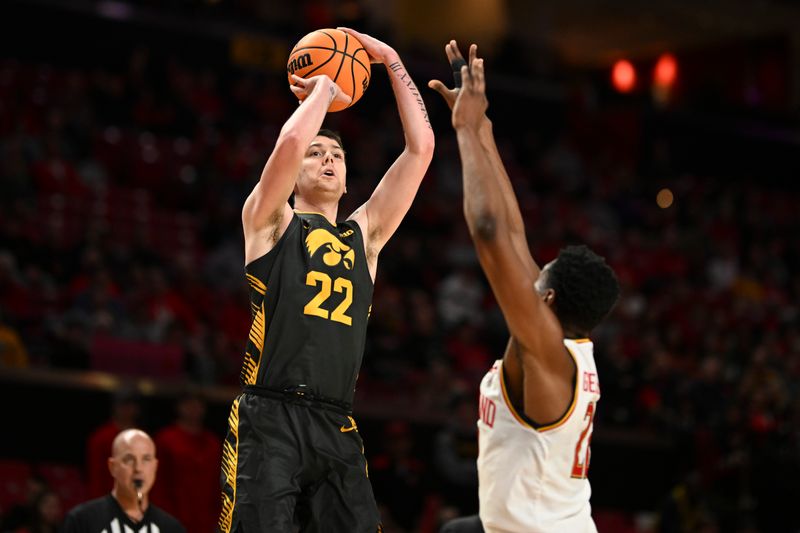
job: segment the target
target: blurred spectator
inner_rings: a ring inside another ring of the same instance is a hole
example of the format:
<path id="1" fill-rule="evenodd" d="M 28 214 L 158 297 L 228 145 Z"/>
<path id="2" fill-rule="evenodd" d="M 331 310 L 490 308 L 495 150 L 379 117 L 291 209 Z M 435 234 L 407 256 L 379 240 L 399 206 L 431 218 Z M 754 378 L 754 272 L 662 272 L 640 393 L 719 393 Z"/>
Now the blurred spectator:
<path id="1" fill-rule="evenodd" d="M 60 529 L 63 516 L 63 512 L 60 498 L 56 493 L 47 489 L 39 493 L 39 494 L 32 504 L 31 516 L 27 524 L 22 527 L 12 530 L 16 533 L 57 533 Z"/>
<path id="2" fill-rule="evenodd" d="M 478 484 L 477 463 L 478 451 L 476 418 L 477 390 L 473 387 L 464 390 L 452 392 L 448 407 L 449 417 L 447 422 L 434 436 L 433 465 L 441 481 L 440 492 L 444 505 L 455 509 L 456 515 L 463 516 L 477 513 L 478 505 Z"/>
<path id="3" fill-rule="evenodd" d="M 479 325 L 482 319 L 481 305 L 485 294 L 485 289 L 479 279 L 474 267 L 457 267 L 441 281 L 438 287 L 437 300 L 438 313 L 447 329 L 463 322 Z"/>
<path id="4" fill-rule="evenodd" d="M 86 316 L 76 311 L 71 311 L 55 317 L 50 325 L 50 334 L 51 342 L 58 347 L 51 351 L 49 359 L 52 366 L 57 368 L 76 369 L 90 369 L 91 330 Z"/>
<path id="5" fill-rule="evenodd" d="M 220 464 L 222 454 L 221 439 L 205 427 L 206 404 L 203 397 L 190 391 L 178 398 L 176 405 L 176 421 L 157 433 L 155 439 L 159 456 L 159 482 L 153 493 L 153 499 L 168 512 L 172 514 L 191 532 L 214 532 L 219 516 L 221 499 L 219 486 Z"/>
<path id="6" fill-rule="evenodd" d="M 686 532 L 709 533 L 716 533 L 720 531 L 706 491 L 700 485 L 697 474 L 692 474 L 674 488 L 662 508 L 658 530 L 659 533 L 681 533 Z"/>
<path id="7" fill-rule="evenodd" d="M 3 509 L 3 513 L 0 516 L 0 529 L 3 533 L 15 531 L 30 527 L 37 518 L 39 504 L 43 498 L 45 494 L 49 493 L 49 489 L 44 478 L 37 475 L 31 475 L 26 482 L 25 504 L 16 505 L 8 509 Z"/>
<path id="8" fill-rule="evenodd" d="M 382 509 L 382 518 L 385 522 L 384 527 L 388 528 L 388 524 L 395 524 L 391 531 L 407 532 L 418 531 L 417 523 L 422 512 L 428 490 L 427 469 L 425 463 L 418 458 L 418 452 L 415 448 L 414 429 L 404 422 L 397 421 L 386 424 L 383 433 L 383 451 L 369 460 L 369 472 L 376 498 Z"/>
<path id="9" fill-rule="evenodd" d="M 112 395 L 111 414 L 107 422 L 94 430 L 89 436 L 86 443 L 87 497 L 96 498 L 108 493 L 113 481 L 108 468 L 108 459 L 113 441 L 121 431 L 135 427 L 141 414 L 141 397 L 138 391 L 130 386 L 122 386 Z"/>
<path id="10" fill-rule="evenodd" d="M 0 367 L 17 368 L 22 368 L 27 367 L 29 363 L 29 359 L 27 351 L 17 331 L 3 320 L 2 309 L 0 309 Z"/>

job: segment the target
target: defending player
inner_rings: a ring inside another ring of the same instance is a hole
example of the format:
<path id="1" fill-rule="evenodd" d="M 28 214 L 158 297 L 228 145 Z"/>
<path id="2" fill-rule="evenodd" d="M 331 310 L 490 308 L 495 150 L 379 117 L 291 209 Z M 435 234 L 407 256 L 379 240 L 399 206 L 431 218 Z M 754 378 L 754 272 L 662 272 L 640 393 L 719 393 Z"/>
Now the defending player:
<path id="1" fill-rule="evenodd" d="M 454 40 L 446 46 L 447 57 L 464 86 L 449 91 L 438 79 L 428 85 L 442 95 L 452 110 L 452 124 L 456 131 L 463 170 L 465 217 L 480 260 L 511 334 L 505 353 L 484 377 L 480 387 L 479 449 L 479 516 L 460 519 L 445 525 L 442 532 L 561 532 L 580 533 L 596 531 L 591 515 L 588 473 L 592 427 L 600 391 L 589 333 L 612 309 L 619 292 L 616 276 L 603 259 L 584 246 L 567 247 L 541 270 L 531 256 L 519 207 L 495 144 L 491 123 L 485 113 L 487 108 L 483 59 L 477 58 L 477 46 L 471 45 L 468 66 L 464 61 Z"/>

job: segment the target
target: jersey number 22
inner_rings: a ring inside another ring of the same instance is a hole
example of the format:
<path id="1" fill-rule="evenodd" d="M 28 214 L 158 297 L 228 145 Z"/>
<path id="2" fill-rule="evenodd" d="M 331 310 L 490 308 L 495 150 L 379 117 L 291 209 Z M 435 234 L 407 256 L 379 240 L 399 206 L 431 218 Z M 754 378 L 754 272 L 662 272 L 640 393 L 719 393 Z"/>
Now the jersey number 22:
<path id="1" fill-rule="evenodd" d="M 352 283 L 349 279 L 338 277 L 334 280 L 327 274 L 317 271 L 308 271 L 306 278 L 306 285 L 311 286 L 319 286 L 319 291 L 304 307 L 304 314 L 315 316 L 325 319 L 329 319 L 350 326 L 352 325 L 352 318 L 345 314 L 352 303 L 353 297 L 353 287 Z M 344 293 L 344 298 L 338 306 L 331 312 L 320 307 L 331 295 L 331 288 L 338 293 Z"/>

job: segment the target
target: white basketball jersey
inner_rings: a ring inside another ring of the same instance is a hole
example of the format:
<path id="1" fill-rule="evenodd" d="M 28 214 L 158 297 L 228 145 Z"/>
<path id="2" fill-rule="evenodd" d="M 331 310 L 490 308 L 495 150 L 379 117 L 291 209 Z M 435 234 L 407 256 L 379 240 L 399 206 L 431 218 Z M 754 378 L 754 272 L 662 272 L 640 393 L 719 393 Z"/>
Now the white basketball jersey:
<path id="1" fill-rule="evenodd" d="M 481 383 L 478 427 L 480 449 L 478 458 L 480 518 L 487 533 L 595 533 L 596 528 L 591 517 L 590 497 L 591 490 L 587 475 L 590 459 L 590 445 L 596 404 L 601 396 L 593 354 L 593 343 L 587 339 L 565 339 L 564 344 L 574 359 L 577 368 L 575 392 L 571 405 L 563 417 L 553 424 L 535 429 L 511 405 L 505 387 L 501 360 L 496 361 Z"/>

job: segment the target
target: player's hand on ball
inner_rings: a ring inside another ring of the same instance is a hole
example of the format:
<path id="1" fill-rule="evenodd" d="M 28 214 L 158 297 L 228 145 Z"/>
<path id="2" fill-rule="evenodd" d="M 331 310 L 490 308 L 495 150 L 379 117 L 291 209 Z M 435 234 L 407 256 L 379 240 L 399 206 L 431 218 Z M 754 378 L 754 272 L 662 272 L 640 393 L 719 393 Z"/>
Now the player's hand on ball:
<path id="1" fill-rule="evenodd" d="M 347 27 L 336 27 L 340 30 L 353 36 L 360 41 L 370 58 L 370 63 L 386 63 L 388 57 L 392 54 L 396 54 L 395 50 L 385 43 L 375 38 Z"/>
<path id="2" fill-rule="evenodd" d="M 326 75 L 320 75 L 307 78 L 302 78 L 295 75 L 290 75 L 293 83 L 290 87 L 291 91 L 302 101 L 316 90 L 327 91 L 330 95 L 330 103 L 337 101 L 346 104 L 351 103 L 351 97 L 342 91 L 341 88 Z"/>
<path id="3" fill-rule="evenodd" d="M 462 87 L 458 92 L 455 103 L 453 107 L 452 122 L 454 128 L 469 127 L 478 128 L 483 120 L 488 106 L 485 90 L 484 60 L 477 57 L 477 45 L 471 44 L 469 52 L 469 66 L 465 65 L 461 67 Z"/>
<path id="4" fill-rule="evenodd" d="M 445 47 L 447 57 L 453 71 L 454 81 L 454 88 L 449 90 L 441 80 L 432 80 L 428 82 L 428 87 L 438 92 L 444 99 L 451 111 L 455 103 L 458 92 L 462 84 L 461 73 L 461 67 L 467 64 L 461 53 L 455 40 L 451 40 Z"/>

